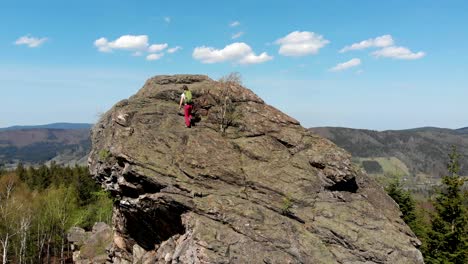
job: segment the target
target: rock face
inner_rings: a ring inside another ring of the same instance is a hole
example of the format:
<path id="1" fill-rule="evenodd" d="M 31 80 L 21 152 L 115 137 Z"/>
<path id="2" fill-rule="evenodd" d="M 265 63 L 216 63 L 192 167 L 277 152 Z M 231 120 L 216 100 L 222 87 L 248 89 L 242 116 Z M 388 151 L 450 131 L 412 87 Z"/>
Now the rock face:
<path id="1" fill-rule="evenodd" d="M 116 263 L 423 263 L 421 254 L 416 248 L 420 243 L 400 218 L 400 210 L 382 189 L 351 163 L 349 154 L 329 141 L 306 130 L 297 121 L 265 103 L 251 91 L 235 83 L 219 83 L 199 74 L 151 77 L 137 94 L 116 104 L 94 127 L 92 133 L 93 145 L 89 160 L 90 169 L 95 178 L 119 200 L 115 203 L 113 220 L 114 240 L 111 257 Z M 191 88 L 195 103 L 193 128 L 185 128 L 183 119 L 178 110 L 178 102 L 183 84 Z"/>
<path id="2" fill-rule="evenodd" d="M 87 232 L 83 229 L 78 227 L 74 227 L 69 230 L 67 237 L 68 242 L 71 243 L 72 248 L 73 252 L 73 262 L 79 264 L 89 264 L 91 263 L 96 264 L 103 263 L 103 264 L 107 262 L 108 256 L 106 253 L 106 249 L 110 247 L 113 241 L 112 238 L 112 229 L 106 224 L 101 222 L 97 222 L 93 227 L 92 231 Z"/>

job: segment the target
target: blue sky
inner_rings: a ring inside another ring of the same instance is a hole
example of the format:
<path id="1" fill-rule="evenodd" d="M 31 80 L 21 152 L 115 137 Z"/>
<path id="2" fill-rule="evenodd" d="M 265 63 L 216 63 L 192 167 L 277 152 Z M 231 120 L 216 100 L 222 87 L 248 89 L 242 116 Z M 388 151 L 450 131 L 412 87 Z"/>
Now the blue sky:
<path id="1" fill-rule="evenodd" d="M 244 84 L 274 106 L 296 118 L 306 127 L 325 126 L 340 126 L 381 130 L 433 126 L 453 128 L 468 126 L 468 55 L 467 1 L 349 1 L 345 0 L 301 1 L 129 1 L 40 1 L 6 0 L 0 2 L 0 86 L 1 92 L 0 127 L 57 122 L 95 122 L 99 114 L 109 109 L 114 103 L 135 93 L 149 77 L 160 74 L 194 73 L 209 75 L 213 80 L 234 71 L 242 75 Z"/>

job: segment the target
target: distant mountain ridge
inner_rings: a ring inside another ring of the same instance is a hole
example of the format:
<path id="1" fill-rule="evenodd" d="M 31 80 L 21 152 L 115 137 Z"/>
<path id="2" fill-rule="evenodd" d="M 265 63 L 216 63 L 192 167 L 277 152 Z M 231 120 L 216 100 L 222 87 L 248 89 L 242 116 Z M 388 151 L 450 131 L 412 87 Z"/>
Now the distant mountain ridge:
<path id="1" fill-rule="evenodd" d="M 16 130 L 31 129 L 90 129 L 92 126 L 92 124 L 86 123 L 70 123 L 63 122 L 59 123 L 54 123 L 42 125 L 33 125 L 17 126 L 13 126 L 2 128 L 0 128 L 0 131 Z"/>
<path id="2" fill-rule="evenodd" d="M 468 134 L 468 127 L 464 127 L 464 128 L 457 129 L 456 131 L 459 133 Z"/>
<path id="3" fill-rule="evenodd" d="M 309 130 L 329 139 L 336 144 L 350 152 L 362 165 L 369 165 L 365 170 L 371 169 L 377 171 L 386 171 L 392 173 L 392 169 L 398 174 L 408 174 L 413 177 L 421 177 L 415 181 L 436 179 L 447 173 L 446 165 L 448 161 L 448 154 L 451 150 L 451 146 L 455 145 L 461 154 L 461 175 L 468 175 L 468 128 L 454 129 L 450 129 L 431 127 L 426 127 L 402 130 L 375 131 L 371 130 L 336 127 L 316 127 Z"/>
<path id="4" fill-rule="evenodd" d="M 92 124 L 58 123 L 35 126 L 16 126 L 0 129 L 0 164 L 10 168 L 15 167 L 18 162 L 30 165 L 34 165 L 53 161 L 62 165 L 86 164 L 86 160 L 90 149 L 90 130 Z"/>

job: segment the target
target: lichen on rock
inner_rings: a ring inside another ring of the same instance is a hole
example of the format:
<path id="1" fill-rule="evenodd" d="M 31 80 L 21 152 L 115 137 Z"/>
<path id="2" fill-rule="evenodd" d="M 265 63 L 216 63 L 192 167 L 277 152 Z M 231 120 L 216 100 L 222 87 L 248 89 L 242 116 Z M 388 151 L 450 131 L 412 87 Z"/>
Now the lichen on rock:
<path id="1" fill-rule="evenodd" d="M 110 255 L 115 263 L 348 263 L 423 263 L 422 256 L 417 247 L 421 243 L 400 218 L 400 211 L 391 198 L 359 169 L 352 165 L 350 155 L 329 141 L 307 131 L 299 122 L 267 104 L 250 90 L 236 84 L 225 85 L 202 75 L 175 75 L 151 77 L 136 95 L 118 103 L 100 119 L 92 131 L 93 148 L 89 160 L 90 171 L 99 182 L 117 198 L 113 214 L 114 242 Z M 193 91 L 195 126 L 186 129 L 178 110 L 178 100 L 184 83 Z M 224 130 L 220 132 L 220 115 L 226 93 L 234 115 Z M 99 154 L 101 149 L 109 152 L 104 160 Z"/>

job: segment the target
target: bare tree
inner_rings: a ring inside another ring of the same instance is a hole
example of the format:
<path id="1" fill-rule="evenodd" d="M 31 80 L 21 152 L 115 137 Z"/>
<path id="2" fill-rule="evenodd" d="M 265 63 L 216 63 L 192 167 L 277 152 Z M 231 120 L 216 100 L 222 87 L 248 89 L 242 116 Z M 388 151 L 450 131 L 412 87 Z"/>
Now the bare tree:
<path id="1" fill-rule="evenodd" d="M 220 96 L 221 112 L 218 118 L 220 126 L 220 132 L 224 134 L 226 130 L 233 122 L 237 118 L 235 106 L 233 102 L 233 94 L 232 89 L 236 86 L 242 86 L 242 79 L 240 73 L 234 72 L 220 78 L 219 81 L 221 85 L 222 90 Z"/>
<path id="2" fill-rule="evenodd" d="M 21 217 L 19 230 L 20 242 L 19 260 L 19 264 L 25 263 L 27 247 L 27 242 L 28 236 L 32 221 L 32 216 L 30 210 L 29 210 Z"/>
<path id="3" fill-rule="evenodd" d="M 233 84 L 242 85 L 242 78 L 240 73 L 238 72 L 233 72 L 229 74 L 224 76 L 219 79 L 219 82 L 227 84 Z"/>
<path id="4" fill-rule="evenodd" d="M 2 247 L 2 263 L 6 264 L 8 260 L 8 251 L 12 237 L 16 235 L 17 231 L 15 225 L 14 214 L 21 208 L 14 208 L 17 206 L 13 198 L 13 192 L 16 186 L 15 178 L 7 176 L 5 185 L 0 187 L 0 232 L 0 243 Z"/>

